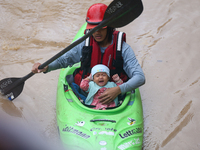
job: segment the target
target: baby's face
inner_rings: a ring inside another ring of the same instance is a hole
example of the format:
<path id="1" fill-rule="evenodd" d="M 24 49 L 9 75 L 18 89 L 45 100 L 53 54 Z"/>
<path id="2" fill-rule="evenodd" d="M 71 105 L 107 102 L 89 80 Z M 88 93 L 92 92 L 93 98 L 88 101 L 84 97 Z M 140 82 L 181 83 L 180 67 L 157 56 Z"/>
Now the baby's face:
<path id="1" fill-rule="evenodd" d="M 96 73 L 93 77 L 93 80 L 97 85 L 102 86 L 106 85 L 109 80 L 109 76 L 104 72 L 100 72 Z"/>

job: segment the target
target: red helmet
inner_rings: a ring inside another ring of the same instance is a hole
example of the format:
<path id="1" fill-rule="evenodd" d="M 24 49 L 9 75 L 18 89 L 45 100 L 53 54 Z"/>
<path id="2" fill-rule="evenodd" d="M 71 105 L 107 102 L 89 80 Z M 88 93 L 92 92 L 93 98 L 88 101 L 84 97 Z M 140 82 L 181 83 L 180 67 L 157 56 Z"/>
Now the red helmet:
<path id="1" fill-rule="evenodd" d="M 98 25 L 103 19 L 105 11 L 106 11 L 107 7 L 107 5 L 101 3 L 98 3 L 94 4 L 88 9 L 86 19 L 87 25 L 86 29 L 91 29 Z"/>

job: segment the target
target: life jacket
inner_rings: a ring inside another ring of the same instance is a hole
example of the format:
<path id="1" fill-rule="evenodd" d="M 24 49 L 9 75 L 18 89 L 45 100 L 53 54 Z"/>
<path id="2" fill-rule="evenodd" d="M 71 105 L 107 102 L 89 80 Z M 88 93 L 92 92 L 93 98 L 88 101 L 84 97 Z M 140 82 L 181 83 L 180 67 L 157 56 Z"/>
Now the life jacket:
<path id="1" fill-rule="evenodd" d="M 122 32 L 116 31 L 115 30 L 113 34 L 114 36 L 113 43 L 107 47 L 104 53 L 102 53 L 98 44 L 92 36 L 88 37 L 86 40 L 85 45 L 82 50 L 81 65 L 81 67 L 74 71 L 74 82 L 79 85 L 80 85 L 81 80 L 89 75 L 91 72 L 92 67 L 98 64 L 103 64 L 107 66 L 110 70 L 110 79 L 112 82 L 112 77 L 114 74 L 118 74 L 121 79 L 125 82 L 128 80 L 128 76 L 123 69 L 122 47 L 123 41 L 126 41 L 126 34 Z M 90 31 L 86 30 L 85 33 L 89 32 Z"/>

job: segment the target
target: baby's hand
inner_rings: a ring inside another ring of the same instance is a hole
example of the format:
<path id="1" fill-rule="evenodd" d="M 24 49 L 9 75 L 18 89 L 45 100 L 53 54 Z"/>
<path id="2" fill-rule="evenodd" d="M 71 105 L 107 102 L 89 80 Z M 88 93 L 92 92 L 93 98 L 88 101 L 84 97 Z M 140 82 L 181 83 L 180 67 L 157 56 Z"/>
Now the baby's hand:
<path id="1" fill-rule="evenodd" d="M 85 78 L 89 81 L 93 80 L 92 79 L 92 75 L 91 74 L 87 77 Z"/>
<path id="2" fill-rule="evenodd" d="M 112 79 L 116 82 L 120 80 L 119 76 L 117 75 L 119 74 L 116 74 L 112 76 Z"/>

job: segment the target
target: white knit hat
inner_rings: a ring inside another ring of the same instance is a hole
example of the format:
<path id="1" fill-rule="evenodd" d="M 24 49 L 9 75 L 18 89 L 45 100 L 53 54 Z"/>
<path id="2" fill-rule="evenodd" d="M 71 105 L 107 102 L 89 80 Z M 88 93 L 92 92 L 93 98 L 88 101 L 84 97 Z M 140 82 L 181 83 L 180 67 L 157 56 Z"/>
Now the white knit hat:
<path id="1" fill-rule="evenodd" d="M 92 79 L 94 75 L 98 72 L 105 72 L 110 78 L 110 71 L 108 67 L 102 64 L 97 64 L 99 65 L 95 65 L 92 69 L 92 71 L 91 69 Z"/>

